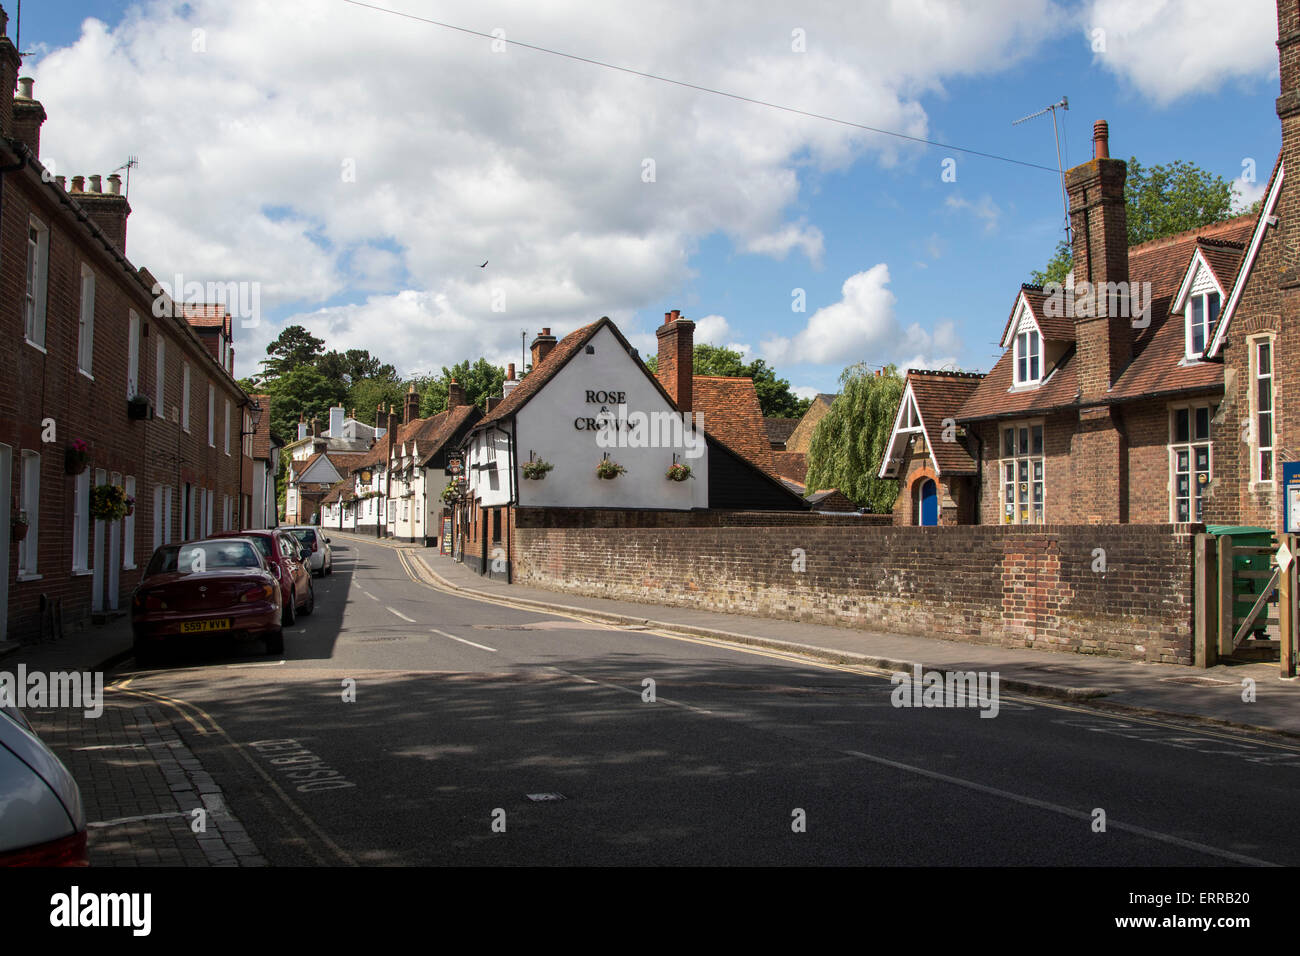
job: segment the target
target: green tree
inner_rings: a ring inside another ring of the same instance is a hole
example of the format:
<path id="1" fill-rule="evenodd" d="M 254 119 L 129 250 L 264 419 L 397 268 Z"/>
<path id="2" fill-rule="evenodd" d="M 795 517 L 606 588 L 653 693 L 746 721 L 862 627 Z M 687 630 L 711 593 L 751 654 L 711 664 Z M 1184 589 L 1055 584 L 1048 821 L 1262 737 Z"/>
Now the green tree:
<path id="1" fill-rule="evenodd" d="M 1132 246 L 1226 219 L 1232 215 L 1232 188 L 1227 180 L 1183 159 L 1144 168 L 1135 157 L 1129 157 L 1125 190 L 1128 245 Z M 1061 240 L 1045 269 L 1031 273 L 1033 283 L 1063 282 L 1071 266 L 1071 249 Z"/>
<path id="2" fill-rule="evenodd" d="M 350 349 L 343 353 L 333 350 L 321 356 L 316 363 L 326 377 L 340 380 L 351 386 L 365 379 L 381 379 L 393 382 L 399 381 L 395 368 L 389 364 L 382 363 L 377 357 L 371 356 L 368 350 L 358 349 Z"/>
<path id="3" fill-rule="evenodd" d="M 761 358 L 746 364 L 742 354 L 734 350 L 708 344 L 696 344 L 693 349 L 693 371 L 697 375 L 732 377 L 747 377 L 753 380 L 763 415 L 769 417 L 801 417 L 811 403 L 811 399 L 798 399 L 793 393 L 787 380 L 777 378 L 776 373 Z M 657 373 L 657 354 L 645 359 L 645 364 L 652 374 Z"/>
<path id="4" fill-rule="evenodd" d="M 270 357 L 261 361 L 262 371 L 259 375 L 263 382 L 270 382 L 285 375 L 294 369 L 306 365 L 315 365 L 323 355 L 324 341 L 310 334 L 302 325 L 292 325 L 283 329 L 277 338 L 267 346 L 267 353 Z"/>
<path id="5" fill-rule="evenodd" d="M 886 450 L 895 415 L 904 390 L 904 382 L 895 366 L 889 365 L 880 376 L 862 362 L 845 369 L 840 377 L 841 391 L 815 429 L 810 445 L 806 483 L 809 491 L 836 488 L 856 504 L 868 507 L 875 513 L 889 513 L 898 494 L 898 481 L 876 477 Z"/>
<path id="6" fill-rule="evenodd" d="M 466 359 L 450 368 L 443 367 L 441 377 L 416 380 L 422 382 L 420 415 L 426 417 L 440 413 L 447 408 L 448 386 L 452 377 L 465 388 L 467 400 L 485 410 L 488 397 L 500 395 L 505 377 L 505 369 L 491 364 L 482 356 L 472 365 Z"/>
<path id="7" fill-rule="evenodd" d="M 301 414 L 309 423 L 314 416 L 324 423 L 328 422 L 329 408 L 342 403 L 347 396 L 346 387 L 340 382 L 328 380 L 313 364 L 299 366 L 267 384 L 265 390 L 271 396 L 270 421 L 272 434 L 281 445 L 297 439 L 296 427 Z"/>
<path id="8" fill-rule="evenodd" d="M 407 384 L 400 381 L 381 376 L 358 379 L 347 391 L 347 408 L 355 410 L 357 419 L 366 424 L 375 425 L 375 414 L 377 406 L 382 404 L 386 410 L 390 406 L 399 412 L 403 411 Z"/>

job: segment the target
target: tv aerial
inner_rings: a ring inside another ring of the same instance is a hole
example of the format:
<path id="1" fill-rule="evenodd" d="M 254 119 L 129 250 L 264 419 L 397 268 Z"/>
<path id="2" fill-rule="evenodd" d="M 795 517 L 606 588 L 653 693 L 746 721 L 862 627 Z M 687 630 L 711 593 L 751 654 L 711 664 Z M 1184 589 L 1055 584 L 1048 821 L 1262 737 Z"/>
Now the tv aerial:
<path id="1" fill-rule="evenodd" d="M 126 169 L 125 195 L 129 197 L 130 174 L 131 170 L 139 165 L 138 157 L 133 154 L 128 157 L 128 161 L 111 171 L 115 173 Z"/>
<path id="2" fill-rule="evenodd" d="M 1057 122 L 1056 113 L 1058 109 L 1069 111 L 1068 97 L 1063 95 L 1059 101 L 1044 108 L 1014 121 L 1012 125 L 1019 125 L 1050 112 L 1052 117 L 1054 137 L 1058 162 L 1058 171 L 1060 176 L 1063 207 L 1065 223 L 1066 243 L 1072 242 L 1069 214 L 1068 198 L 1066 192 L 1060 140 L 1060 132 Z"/>

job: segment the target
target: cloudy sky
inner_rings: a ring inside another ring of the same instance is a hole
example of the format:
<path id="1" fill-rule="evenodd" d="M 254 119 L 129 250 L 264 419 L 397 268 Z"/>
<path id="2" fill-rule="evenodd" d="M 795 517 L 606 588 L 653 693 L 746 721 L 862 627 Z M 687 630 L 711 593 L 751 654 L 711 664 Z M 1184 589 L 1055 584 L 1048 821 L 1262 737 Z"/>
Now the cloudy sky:
<path id="1" fill-rule="evenodd" d="M 1068 96 L 1070 109 L 1059 113 L 1066 167 L 1089 158 L 1092 121 L 1109 120 L 1112 155 L 1152 164 L 1187 159 L 1237 182 L 1245 200 L 1257 196 L 1278 151 L 1276 25 L 1273 0 L 965 0 L 844 0 L 598 3 L 473 0 L 196 0 L 188 3 L 63 0 L 23 10 L 24 69 L 50 116 L 42 134 L 42 158 L 62 175 L 108 173 L 135 154 L 127 255 L 165 281 L 242 282 L 259 292 L 260 320 L 236 331 L 238 374 L 249 374 L 284 324 L 302 323 L 334 348 L 364 347 L 408 373 L 429 372 L 464 358 L 519 359 L 521 330 L 565 332 L 607 314 L 648 354 L 664 312 L 676 308 L 699 323 L 696 338 L 765 358 L 803 394 L 834 390 L 840 370 L 854 361 L 988 370 L 1016 290 L 1062 237 L 1063 215 L 1050 116 L 1013 126 L 1012 121 Z M 644 77 L 630 70 L 803 111 L 796 113 Z M 861 126 L 949 145 L 926 145 Z"/>

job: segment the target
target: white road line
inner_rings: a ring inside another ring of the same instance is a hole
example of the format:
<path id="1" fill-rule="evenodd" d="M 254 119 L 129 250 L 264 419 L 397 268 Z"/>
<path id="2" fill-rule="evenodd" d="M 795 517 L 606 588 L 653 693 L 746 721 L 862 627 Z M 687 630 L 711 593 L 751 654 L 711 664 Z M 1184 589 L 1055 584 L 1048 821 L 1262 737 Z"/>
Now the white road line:
<path id="1" fill-rule="evenodd" d="M 373 594 L 363 589 L 359 589 L 362 594 L 363 594 L 372 600 L 378 600 L 378 598 Z"/>
<path id="2" fill-rule="evenodd" d="M 848 755 L 971 790 L 1084 821 L 1092 822 L 1092 815 L 1085 811 L 1067 807 L 893 760 L 856 751 L 841 751 Z M 1125 823 L 1107 817 L 1106 828 L 1118 830 L 1240 864 L 1255 866 L 1274 867 L 1278 864 Z"/>
<path id="3" fill-rule="evenodd" d="M 452 640 L 478 648 L 488 652 L 497 653 L 497 649 L 493 648 L 467 640 L 434 628 L 430 628 L 430 631 Z"/>
<path id="4" fill-rule="evenodd" d="M 100 828 L 139 822 L 187 816 L 191 815 L 186 811 L 171 811 L 158 813 L 125 817 L 117 818 L 105 821 L 89 822 L 85 825 L 89 828 Z"/>
<path id="5" fill-rule="evenodd" d="M 395 615 L 404 620 L 411 623 L 416 623 L 415 619 L 408 617 L 390 606 L 386 606 L 386 609 Z"/>

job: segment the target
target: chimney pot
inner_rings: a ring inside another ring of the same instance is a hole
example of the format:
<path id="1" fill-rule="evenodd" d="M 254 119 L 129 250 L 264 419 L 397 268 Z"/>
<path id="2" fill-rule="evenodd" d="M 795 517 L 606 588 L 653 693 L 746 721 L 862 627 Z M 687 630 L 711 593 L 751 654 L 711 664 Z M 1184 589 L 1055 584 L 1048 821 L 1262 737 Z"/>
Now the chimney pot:
<path id="1" fill-rule="evenodd" d="M 113 173 L 108 176 L 107 179 L 109 186 L 109 193 L 112 195 L 121 195 L 121 178 L 119 174 Z"/>
<path id="2" fill-rule="evenodd" d="M 66 175 L 55 175 L 55 181 L 60 189 L 66 190 Z"/>
<path id="3" fill-rule="evenodd" d="M 1103 119 L 1095 122 L 1093 129 L 1094 151 L 1094 159 L 1102 159 L 1109 158 L 1108 141 L 1108 123 Z"/>
<path id="4" fill-rule="evenodd" d="M 90 192 L 98 194 L 102 192 L 102 179 L 101 175 L 96 174 L 89 176 L 90 187 Z"/>
<path id="5" fill-rule="evenodd" d="M 18 97 L 24 99 L 33 99 L 34 79 L 30 77 L 20 77 L 18 80 Z"/>
<path id="6" fill-rule="evenodd" d="M 509 380 L 515 380 L 515 371 L 516 367 L 514 363 L 509 363 L 507 369 L 507 373 L 506 378 Z"/>
<path id="7" fill-rule="evenodd" d="M 532 368 L 537 369 L 549 354 L 556 343 L 555 337 L 551 335 L 550 327 L 542 329 L 541 333 L 537 336 L 531 344 Z"/>
<path id="8" fill-rule="evenodd" d="M 79 193 L 84 191 L 85 180 L 84 176 L 77 175 L 72 177 L 72 193 Z"/>

